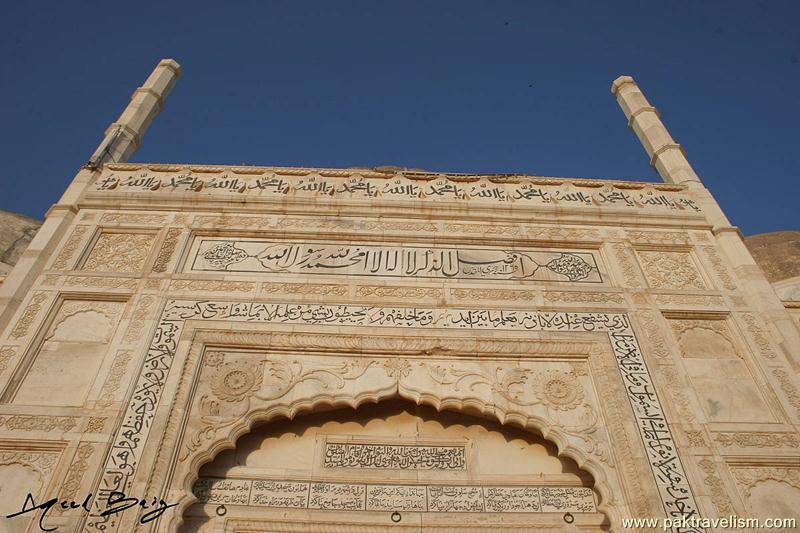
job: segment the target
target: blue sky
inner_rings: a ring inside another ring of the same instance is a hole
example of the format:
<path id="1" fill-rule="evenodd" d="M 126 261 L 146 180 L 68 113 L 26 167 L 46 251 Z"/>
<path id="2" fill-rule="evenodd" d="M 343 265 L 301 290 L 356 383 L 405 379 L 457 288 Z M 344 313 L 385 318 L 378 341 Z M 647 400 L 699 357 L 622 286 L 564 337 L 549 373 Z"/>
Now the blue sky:
<path id="1" fill-rule="evenodd" d="M 561 2 L 299 2 L 6 2 L 0 28 L 3 74 L 0 78 L 0 207 L 41 218 L 99 143 L 106 126 L 116 118 L 160 58 L 171 57 L 182 63 L 184 74 L 132 161 L 337 167 L 395 165 L 456 172 L 522 172 L 538 175 L 660 181 L 610 92 L 611 80 L 624 73 L 635 77 L 733 223 L 747 234 L 799 228 L 797 201 L 800 185 L 797 160 L 800 110 L 800 2 L 761 1 Z"/>

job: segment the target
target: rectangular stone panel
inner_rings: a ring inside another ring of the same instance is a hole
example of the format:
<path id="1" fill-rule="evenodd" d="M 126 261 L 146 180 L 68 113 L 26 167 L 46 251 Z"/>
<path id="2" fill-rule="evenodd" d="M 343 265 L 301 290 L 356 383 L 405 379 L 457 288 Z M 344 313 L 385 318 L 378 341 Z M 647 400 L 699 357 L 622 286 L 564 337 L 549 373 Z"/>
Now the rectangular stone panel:
<path id="1" fill-rule="evenodd" d="M 429 510 L 433 512 L 484 512 L 484 507 L 483 496 L 481 487 L 465 486 L 428 486 L 428 502 Z"/>
<path id="2" fill-rule="evenodd" d="M 355 443 L 338 443 L 326 442 L 323 464 L 326 468 L 392 469 L 407 470 L 466 470 L 466 454 L 464 446 L 387 445 L 381 444 Z"/>
<path id="3" fill-rule="evenodd" d="M 194 484 L 194 493 L 201 501 L 209 503 L 248 505 L 250 501 L 250 491 L 253 483 L 251 480 L 229 479 L 207 478 L 202 478 Z"/>
<path id="4" fill-rule="evenodd" d="M 483 493 L 486 512 L 537 512 L 541 511 L 540 498 L 540 488 L 536 487 L 493 486 L 491 487 L 483 487 Z"/>
<path id="5" fill-rule="evenodd" d="M 426 490 L 425 486 L 405 485 L 367 485 L 366 510 L 375 511 L 414 511 L 423 512 L 427 510 L 426 499 Z"/>
<path id="6" fill-rule="evenodd" d="M 595 511 L 595 504 L 591 488 L 585 487 L 541 487 L 541 508 L 542 512 L 591 512 Z"/>
<path id="7" fill-rule="evenodd" d="M 185 272 L 240 272 L 244 273 L 338 275 L 447 279 L 504 280 L 527 280 L 580 283 L 601 283 L 602 279 L 594 252 L 588 251 L 537 249 L 522 250 L 403 245 L 393 246 L 381 246 L 362 243 L 330 242 L 323 243 L 246 239 L 227 239 L 219 237 L 196 237 Z"/>
<path id="8" fill-rule="evenodd" d="M 269 480 L 254 480 L 252 483 L 252 488 L 249 501 L 251 505 L 270 507 L 295 508 L 307 508 L 309 496 L 310 483 L 306 482 L 283 481 Z"/>
<path id="9" fill-rule="evenodd" d="M 565 512 L 580 513 L 597 512 L 592 489 L 587 487 L 503 486 L 372 483 L 321 482 L 284 480 L 258 480 L 210 478 L 202 478 L 195 483 L 194 492 L 201 503 L 244 505 L 278 508 L 290 508 L 347 511 L 374 511 L 514 513 Z"/>
<path id="10" fill-rule="evenodd" d="M 309 508 L 314 509 L 341 510 L 365 510 L 365 502 L 366 486 L 361 484 L 316 482 L 311 485 L 309 500 Z"/>

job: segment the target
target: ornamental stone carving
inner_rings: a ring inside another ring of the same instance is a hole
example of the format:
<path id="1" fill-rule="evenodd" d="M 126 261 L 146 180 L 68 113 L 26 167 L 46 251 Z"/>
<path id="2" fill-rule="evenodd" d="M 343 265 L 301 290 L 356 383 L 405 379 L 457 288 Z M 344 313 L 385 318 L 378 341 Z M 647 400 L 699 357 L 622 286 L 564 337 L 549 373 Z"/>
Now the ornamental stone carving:
<path id="1" fill-rule="evenodd" d="M 704 481 L 708 487 L 710 492 L 712 501 L 716 509 L 719 516 L 727 516 L 735 514 L 735 509 L 726 491 L 724 482 L 720 478 L 717 473 L 717 469 L 712 458 L 705 458 L 699 461 L 698 465 L 704 474 Z"/>
<path id="2" fill-rule="evenodd" d="M 554 370 L 550 370 L 536 375 L 535 381 L 534 392 L 537 398 L 553 409 L 562 410 L 566 410 L 575 409 L 583 403 L 584 397 L 583 389 L 573 373 Z"/>
<path id="3" fill-rule="evenodd" d="M 166 236 L 158 253 L 152 268 L 153 272 L 165 272 L 177 245 L 182 232 L 182 230 L 177 228 L 170 228 L 167 232 Z"/>
<path id="4" fill-rule="evenodd" d="M 659 289 L 705 289 L 706 285 L 703 281 L 689 252 L 637 250 L 637 254 L 640 258 L 644 273 L 650 286 Z"/>
<path id="5" fill-rule="evenodd" d="M 228 363 L 218 367 L 216 374 L 212 377 L 211 388 L 216 397 L 229 402 L 238 402 L 261 388 L 263 377 L 263 370 L 260 365 L 260 362 L 256 364 L 250 364 L 242 362 Z"/>
<path id="6" fill-rule="evenodd" d="M 139 234 L 135 233 L 116 233 L 104 232 L 99 236 L 81 269 L 85 271 L 131 273 L 136 273 L 142 270 L 155 240 L 156 235 L 152 233 Z"/>
<path id="7" fill-rule="evenodd" d="M 714 441 L 722 447 L 729 448 L 800 448 L 800 435 L 790 432 L 781 433 L 775 432 L 771 433 L 765 432 L 717 432 L 713 434 Z"/>
<path id="8" fill-rule="evenodd" d="M 84 237 L 89 230 L 89 226 L 76 226 L 74 230 L 54 261 L 51 268 L 57 270 L 63 270 L 69 268 L 72 260 L 83 241 Z"/>

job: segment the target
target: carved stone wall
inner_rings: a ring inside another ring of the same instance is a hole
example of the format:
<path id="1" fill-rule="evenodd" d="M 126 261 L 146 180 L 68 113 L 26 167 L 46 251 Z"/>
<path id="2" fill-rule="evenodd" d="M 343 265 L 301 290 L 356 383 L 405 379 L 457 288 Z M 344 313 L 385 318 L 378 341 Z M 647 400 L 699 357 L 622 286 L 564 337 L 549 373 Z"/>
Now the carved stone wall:
<path id="1" fill-rule="evenodd" d="M 17 509 L 29 489 L 36 498 L 94 496 L 89 513 L 77 508 L 47 515 L 63 531 L 310 531 L 463 531 L 559 529 L 567 511 L 583 531 L 620 530 L 622 518 L 797 515 L 795 472 L 800 456 L 800 364 L 794 308 L 775 307 L 757 273 L 730 243 L 739 236 L 718 225 L 705 192 L 677 185 L 509 176 L 455 175 L 360 170 L 114 165 L 97 170 L 70 211 L 70 219 L 35 260 L 42 273 L 32 276 L 0 339 L 0 483 Z M 145 508 L 100 516 L 113 490 L 177 505 L 152 522 L 142 523 Z M 356 422 L 347 417 L 375 403 L 373 417 Z M 402 405 L 407 418 L 377 415 L 394 405 Z M 36 526 L 30 514 L 12 524 L 18 530 Z M 402 521 L 388 524 L 394 510 Z"/>

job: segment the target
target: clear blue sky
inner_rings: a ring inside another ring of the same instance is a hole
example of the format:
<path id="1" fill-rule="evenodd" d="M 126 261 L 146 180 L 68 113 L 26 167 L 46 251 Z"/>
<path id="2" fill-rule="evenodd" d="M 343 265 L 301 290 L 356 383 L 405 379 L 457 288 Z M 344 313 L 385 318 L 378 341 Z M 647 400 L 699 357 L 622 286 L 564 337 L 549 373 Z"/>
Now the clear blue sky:
<path id="1" fill-rule="evenodd" d="M 621 74 L 634 75 L 703 179 L 731 218 L 746 234 L 800 228 L 798 150 L 800 106 L 800 1 L 578 2 L 554 2 L 301 2 L 5 2 L 0 27 L 3 75 L 0 79 L 0 207 L 41 218 L 99 143 L 106 126 L 115 119 L 161 57 L 179 60 L 185 73 L 132 161 L 339 167 L 393 165 L 459 172 L 520 172 L 548 176 L 601 177 L 648 181 L 660 180 L 609 91 L 611 81 Z"/>

